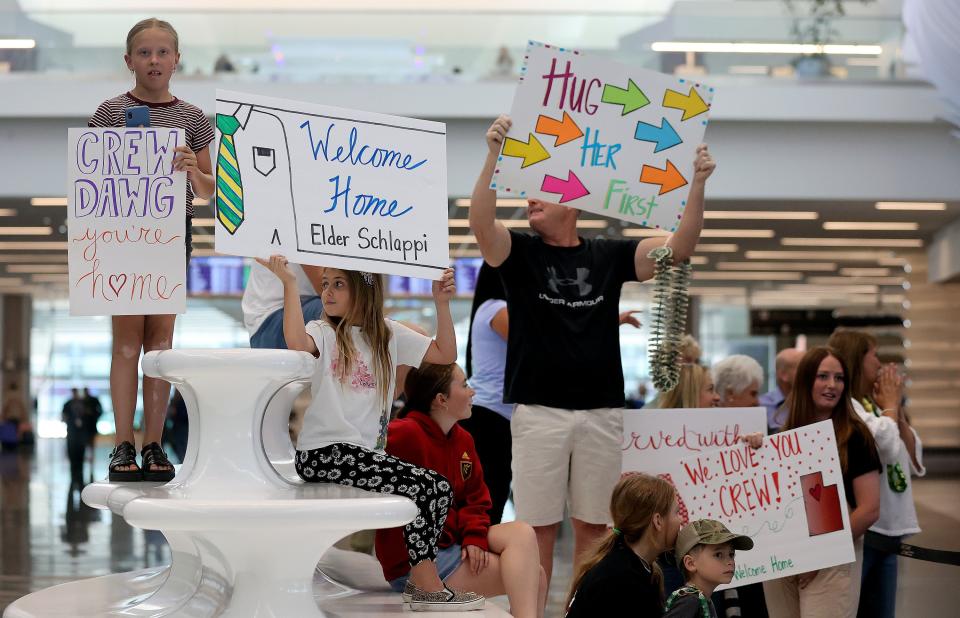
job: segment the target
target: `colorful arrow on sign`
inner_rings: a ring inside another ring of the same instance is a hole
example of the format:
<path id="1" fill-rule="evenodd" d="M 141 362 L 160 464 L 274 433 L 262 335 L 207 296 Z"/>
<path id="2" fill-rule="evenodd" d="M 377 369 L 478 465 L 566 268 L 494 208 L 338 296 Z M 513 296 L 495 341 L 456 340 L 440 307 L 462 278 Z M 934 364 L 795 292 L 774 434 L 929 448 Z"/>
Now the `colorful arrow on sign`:
<path id="1" fill-rule="evenodd" d="M 667 160 L 665 169 L 661 169 L 647 165 L 643 165 L 639 180 L 644 183 L 660 185 L 659 196 L 683 186 L 687 184 L 686 180 L 671 161 Z"/>
<path id="2" fill-rule="evenodd" d="M 561 194 L 560 204 L 574 200 L 589 194 L 589 192 L 577 176 L 570 170 L 566 180 L 549 175 L 545 175 L 542 183 L 541 190 L 548 193 L 556 193 Z"/>
<path id="3" fill-rule="evenodd" d="M 678 134 L 666 118 L 662 118 L 661 127 L 654 125 L 638 121 L 634 136 L 636 140 L 656 143 L 656 147 L 654 153 L 673 147 L 682 143 L 682 140 Z"/>
<path id="4" fill-rule="evenodd" d="M 550 155 L 546 149 L 533 133 L 530 132 L 528 142 L 523 142 L 513 138 L 507 137 L 504 146 L 502 154 L 505 156 L 523 158 L 522 169 L 550 158 Z"/>
<path id="5" fill-rule="evenodd" d="M 669 89 L 665 92 L 662 105 L 665 107 L 683 110 L 684 113 L 681 120 L 683 121 L 708 111 L 709 107 L 699 94 L 695 87 L 691 86 L 689 94 L 685 95 L 681 93 Z"/>
<path id="6" fill-rule="evenodd" d="M 604 85 L 601 101 L 604 103 L 623 106 L 622 115 L 626 115 L 649 104 L 649 100 L 636 84 L 629 78 L 626 90 L 610 84 Z"/>
<path id="7" fill-rule="evenodd" d="M 544 115 L 539 115 L 536 126 L 536 132 L 545 135 L 556 136 L 554 147 L 559 146 L 582 137 L 583 133 L 572 117 L 571 118 L 567 112 L 563 112 L 562 122 Z"/>

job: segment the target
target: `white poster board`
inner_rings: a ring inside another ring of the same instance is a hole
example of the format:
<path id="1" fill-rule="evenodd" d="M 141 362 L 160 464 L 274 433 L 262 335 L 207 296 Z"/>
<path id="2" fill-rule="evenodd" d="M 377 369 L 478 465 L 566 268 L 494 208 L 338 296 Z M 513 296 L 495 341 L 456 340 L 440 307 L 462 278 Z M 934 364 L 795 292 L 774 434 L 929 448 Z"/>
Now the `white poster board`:
<path id="1" fill-rule="evenodd" d="M 715 89 L 706 84 L 629 66 L 573 50 L 531 41 L 528 45 L 520 79 L 511 109 L 512 127 L 502 148 L 490 187 L 507 197 L 538 198 L 648 227 L 674 231 L 685 206 L 692 179 L 696 148 L 703 140 Z"/>
<path id="2" fill-rule="evenodd" d="M 683 476 L 682 459 L 694 454 L 710 452 L 723 447 L 737 445 L 741 436 L 756 432 L 767 433 L 765 408 L 747 408 L 648 409 L 623 411 L 622 472 L 637 471 L 659 476 L 666 479 L 678 489 L 681 518 L 685 525 L 688 520 L 687 495 L 677 480 Z"/>
<path id="3" fill-rule="evenodd" d="M 174 149 L 186 143 L 183 130 L 164 128 L 70 128 L 68 132 L 68 184 L 67 193 L 68 263 L 71 315 L 135 315 L 184 313 L 186 309 L 185 202 L 186 198 L 186 173 L 173 171 Z"/>
<path id="4" fill-rule="evenodd" d="M 832 421 L 822 421 L 805 427 L 768 436 L 759 450 L 743 444 L 687 457 L 681 463 L 683 476 L 674 480 L 683 491 L 690 519 L 710 518 L 722 521 L 734 532 L 750 536 L 755 542 L 753 550 L 737 552 L 735 575 L 730 587 L 784 577 L 851 562 L 855 559 L 846 499 Z"/>
<path id="5" fill-rule="evenodd" d="M 437 279 L 449 264 L 445 124 L 249 94 L 217 90 L 217 132 L 213 150 L 218 191 L 213 202 L 216 252 L 264 258 L 277 253 L 296 263 Z"/>

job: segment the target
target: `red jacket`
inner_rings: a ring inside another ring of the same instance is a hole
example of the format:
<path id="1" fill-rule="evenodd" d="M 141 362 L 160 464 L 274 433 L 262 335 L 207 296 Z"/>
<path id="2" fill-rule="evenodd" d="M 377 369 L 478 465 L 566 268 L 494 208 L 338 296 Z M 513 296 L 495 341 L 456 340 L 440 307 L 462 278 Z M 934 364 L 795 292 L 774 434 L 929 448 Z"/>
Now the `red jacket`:
<path id="1" fill-rule="evenodd" d="M 387 453 L 409 463 L 436 471 L 451 483 L 454 499 L 450 507 L 438 547 L 444 548 L 454 544 L 473 545 L 488 550 L 487 537 L 490 524 L 488 512 L 492 505 L 472 436 L 458 424 L 454 425 L 448 435 L 444 435 L 440 427 L 429 415 L 412 411 L 406 417 L 392 421 L 388 427 Z M 386 580 L 391 581 L 406 574 L 410 569 L 402 527 L 377 531 L 375 547 Z"/>

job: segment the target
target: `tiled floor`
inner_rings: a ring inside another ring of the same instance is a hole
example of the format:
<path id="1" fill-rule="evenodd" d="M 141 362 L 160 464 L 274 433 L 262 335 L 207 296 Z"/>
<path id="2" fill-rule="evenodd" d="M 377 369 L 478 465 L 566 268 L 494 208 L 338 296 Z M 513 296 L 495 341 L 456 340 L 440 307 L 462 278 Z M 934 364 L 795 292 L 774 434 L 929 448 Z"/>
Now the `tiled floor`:
<path id="1" fill-rule="evenodd" d="M 81 505 L 77 491 L 68 496 L 69 474 L 62 440 L 41 440 L 34 454 L 0 453 L 0 612 L 9 603 L 27 593 L 67 581 L 165 564 L 169 561 L 169 552 L 162 534 L 130 528 L 121 518 Z M 960 601 L 960 568 L 914 560 L 901 559 L 898 617 L 956 616 Z M 960 551 L 960 478 L 952 476 L 917 480 L 914 491 L 924 532 L 911 539 L 915 545 Z M 571 575 L 570 557 L 572 546 L 569 530 L 565 527 L 559 543 L 548 612 L 551 617 L 562 616 L 562 605 Z M 399 614 L 399 606 L 393 608 L 388 599 L 371 599 L 362 605 L 360 616 Z M 97 452 L 96 469 L 100 476 L 105 468 L 109 446 L 101 446 Z M 505 607 L 505 599 L 497 598 L 494 603 Z M 492 608 L 488 615 L 502 614 Z"/>
<path id="2" fill-rule="evenodd" d="M 133 529 L 121 519 L 90 508 L 80 502 L 78 490 L 69 494 L 69 472 L 63 440 L 41 440 L 34 454 L 0 452 L 0 518 L 2 525 L 0 536 L 0 606 L 4 607 L 11 601 L 27 592 L 71 580 L 169 563 L 169 553 L 162 534 Z M 108 446 L 97 450 L 104 471 Z"/>

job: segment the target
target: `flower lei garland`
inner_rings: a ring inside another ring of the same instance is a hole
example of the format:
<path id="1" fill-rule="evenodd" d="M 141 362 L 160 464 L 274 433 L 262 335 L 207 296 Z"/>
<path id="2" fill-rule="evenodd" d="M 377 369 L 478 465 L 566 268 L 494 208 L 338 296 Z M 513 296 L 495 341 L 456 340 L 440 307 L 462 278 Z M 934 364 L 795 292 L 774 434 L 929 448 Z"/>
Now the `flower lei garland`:
<path id="1" fill-rule="evenodd" d="M 654 387 L 660 392 L 670 391 L 678 385 L 680 373 L 679 349 L 687 318 L 687 311 L 689 299 L 688 290 L 692 269 L 688 260 L 676 265 L 673 262 L 673 249 L 663 245 L 651 251 L 648 255 L 654 262 L 655 266 L 653 299 L 653 321 L 651 334 L 649 363 Z"/>

